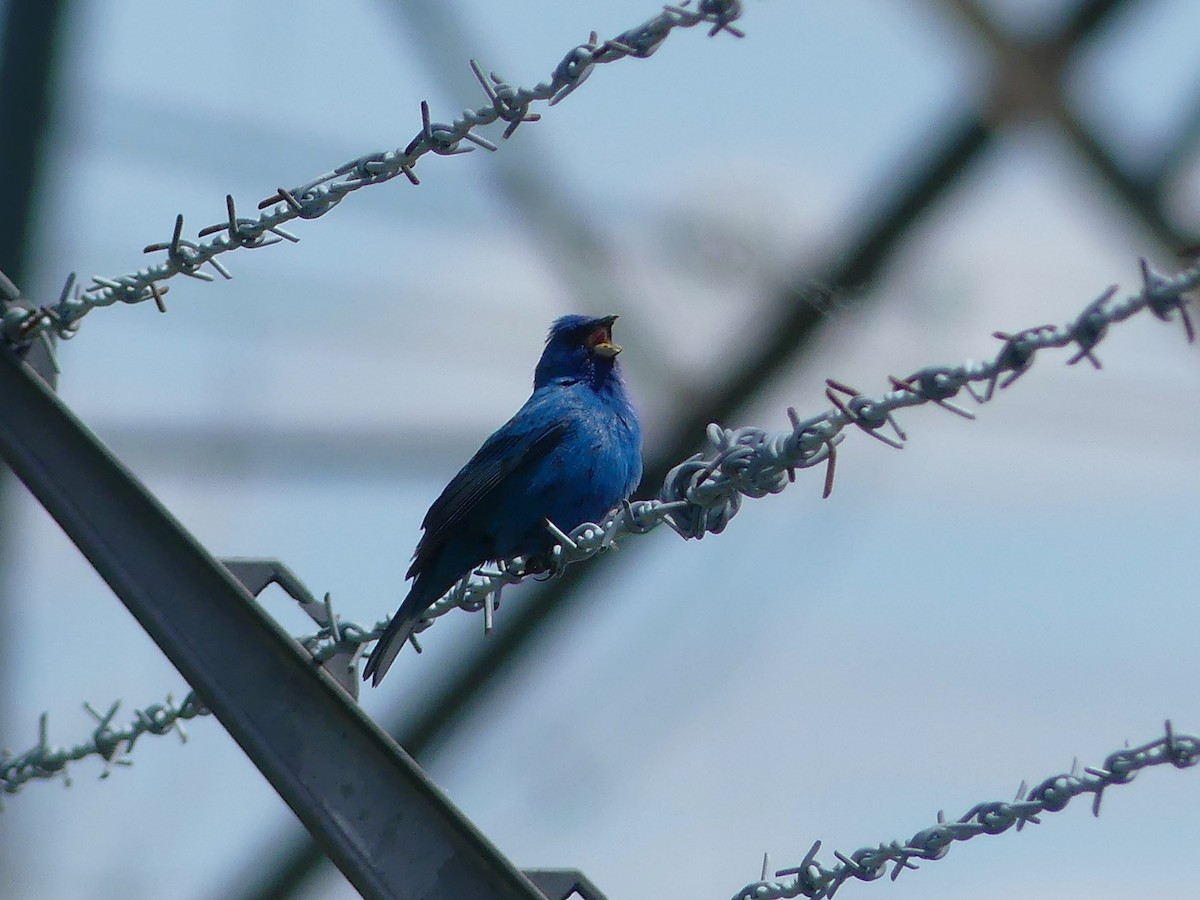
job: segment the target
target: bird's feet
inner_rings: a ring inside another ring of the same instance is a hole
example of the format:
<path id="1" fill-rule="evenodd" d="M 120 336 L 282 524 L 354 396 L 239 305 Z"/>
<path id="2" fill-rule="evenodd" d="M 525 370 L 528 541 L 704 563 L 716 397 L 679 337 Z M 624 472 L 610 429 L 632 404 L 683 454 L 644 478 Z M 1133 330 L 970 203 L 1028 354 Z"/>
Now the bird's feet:
<path id="1" fill-rule="evenodd" d="M 525 558 L 523 565 L 524 574 L 533 576 L 540 581 L 549 580 L 559 575 L 566 566 L 560 555 L 551 551 L 533 554 Z"/>

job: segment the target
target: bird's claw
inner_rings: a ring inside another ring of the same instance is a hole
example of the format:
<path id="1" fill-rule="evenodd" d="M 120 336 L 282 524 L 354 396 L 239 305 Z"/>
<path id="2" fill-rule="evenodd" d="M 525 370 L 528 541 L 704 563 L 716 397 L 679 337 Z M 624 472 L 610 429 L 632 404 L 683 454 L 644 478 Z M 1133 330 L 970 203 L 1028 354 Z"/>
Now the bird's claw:
<path id="1" fill-rule="evenodd" d="M 547 581 L 561 574 L 566 565 L 561 554 L 550 551 L 531 555 L 524 560 L 524 574 L 534 576 L 537 581 Z"/>

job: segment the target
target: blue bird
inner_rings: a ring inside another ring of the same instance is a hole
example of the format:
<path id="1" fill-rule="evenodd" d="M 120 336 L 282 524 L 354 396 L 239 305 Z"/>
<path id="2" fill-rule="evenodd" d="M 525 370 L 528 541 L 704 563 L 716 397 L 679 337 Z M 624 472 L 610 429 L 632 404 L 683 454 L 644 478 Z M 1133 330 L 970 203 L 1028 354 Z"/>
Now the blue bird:
<path id="1" fill-rule="evenodd" d="M 640 424 L 624 386 L 616 356 L 622 349 L 611 340 L 615 315 L 600 318 L 569 314 L 554 321 L 535 371 L 533 394 L 510 420 L 490 436 L 433 503 L 421 524 L 424 531 L 405 579 L 414 579 L 412 587 L 370 655 L 362 676 L 377 686 L 412 633 L 422 614 L 463 577 L 487 561 L 546 553 L 555 543 L 546 526 L 547 519 L 567 533 L 584 522 L 595 522 L 634 491 L 642 475 Z"/>

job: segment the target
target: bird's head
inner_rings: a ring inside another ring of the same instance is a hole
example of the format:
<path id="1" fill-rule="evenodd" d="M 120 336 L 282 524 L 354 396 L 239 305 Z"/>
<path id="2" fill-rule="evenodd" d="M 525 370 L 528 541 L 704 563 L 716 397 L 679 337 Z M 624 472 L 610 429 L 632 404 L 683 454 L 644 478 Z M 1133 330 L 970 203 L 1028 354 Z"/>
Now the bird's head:
<path id="1" fill-rule="evenodd" d="M 612 327 L 617 315 L 596 318 L 580 315 L 567 315 L 556 320 L 551 326 L 543 353 L 536 369 L 534 382 L 535 388 L 557 380 L 570 381 L 588 380 L 598 387 L 616 370 L 616 357 L 623 349 L 612 341 Z"/>

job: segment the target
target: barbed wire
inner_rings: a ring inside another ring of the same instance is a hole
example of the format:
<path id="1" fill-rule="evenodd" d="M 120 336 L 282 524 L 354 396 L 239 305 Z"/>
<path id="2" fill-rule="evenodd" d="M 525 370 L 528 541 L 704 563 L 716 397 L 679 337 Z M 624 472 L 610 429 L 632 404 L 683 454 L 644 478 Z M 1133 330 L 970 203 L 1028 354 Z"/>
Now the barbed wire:
<path id="1" fill-rule="evenodd" d="M 1108 787 L 1130 783 L 1140 770 L 1169 763 L 1179 769 L 1195 766 L 1200 760 L 1200 737 L 1175 733 L 1169 720 L 1165 724 L 1165 736 L 1135 748 L 1126 748 L 1110 754 L 1100 768 L 1087 767 L 1080 776 L 1076 759 L 1070 772 L 1051 776 L 1026 793 L 1027 785 L 1023 780 L 1013 801 L 978 803 L 957 820 L 948 822 L 939 810 L 936 825 L 918 832 L 907 840 L 861 848 L 848 856 L 835 851 L 839 864 L 829 869 L 814 860 L 822 844 L 816 840 L 799 866 L 775 871 L 775 878 L 794 876 L 786 881 L 767 881 L 768 860 L 764 858 L 763 879 L 748 885 L 735 894 L 733 900 L 783 900 L 802 896 L 814 900 L 830 898 L 848 880 L 873 881 L 883 876 L 891 866 L 891 880 L 895 880 L 904 869 L 918 869 L 912 859 L 937 860 L 945 857 L 954 841 L 965 841 L 980 835 L 998 835 L 1015 826 L 1019 832 L 1026 823 L 1040 824 L 1039 815 L 1061 811 L 1077 795 L 1094 793 L 1092 812 L 1098 817 L 1103 793 Z"/>
<path id="2" fill-rule="evenodd" d="M 143 734 L 165 735 L 174 731 L 184 743 L 188 738 L 181 722 L 210 713 L 192 691 L 177 705 L 172 696 L 167 694 L 166 702 L 136 710 L 130 723 L 124 727 L 114 727 L 113 722 L 120 708 L 120 701 L 114 702 L 104 714 L 99 713 L 88 703 L 83 704 L 85 710 L 98 722 L 88 739 L 70 748 L 54 746 L 49 739 L 48 713 L 44 713 L 39 717 L 38 742 L 33 748 L 15 756 L 6 751 L 0 752 L 0 789 L 9 794 L 15 793 L 27 782 L 37 779 L 46 780 L 61 777 L 69 787 L 70 781 L 67 764 L 96 755 L 106 762 L 100 778 L 107 778 L 115 766 L 128 766 L 133 763 L 125 758 Z"/>
<path id="3" fill-rule="evenodd" d="M 665 5 L 657 16 L 608 40 L 600 41 L 596 32 L 566 54 L 549 79 L 530 88 L 514 86 L 495 72 L 486 74 L 475 59 L 469 64 L 489 102 L 447 124 L 433 121 L 428 102 L 420 102 L 422 128 L 405 147 L 362 155 L 289 190 L 281 187 L 257 205 L 261 212 L 256 218 L 239 217 L 232 194 L 226 196 L 226 220 L 200 229 L 195 240 L 184 238 L 184 217 L 178 214 L 170 240 L 146 245 L 145 253 L 166 251 L 165 260 L 129 274 L 110 278 L 94 276 L 91 285 L 83 289 L 71 274 L 57 302 L 30 310 L 12 304 L 0 318 L 0 334 L 11 343 L 26 347 L 47 331 L 65 340 L 75 335 L 82 318 L 93 309 L 121 302 L 130 304 L 153 300 L 161 312 L 166 312 L 163 281 L 179 274 L 207 282 L 215 279 L 205 265 L 227 280 L 233 276 L 218 256 L 237 249 L 257 249 L 286 240 L 294 243 L 300 239 L 282 226 L 297 219 L 315 219 L 327 213 L 350 194 L 365 187 L 382 184 L 402 175 L 414 186 L 420 183 L 414 171 L 420 158 L 429 153 L 445 156 L 467 153 L 479 147 L 495 152 L 497 145 L 473 131 L 501 120 L 507 124 L 501 137 L 508 140 L 521 124 L 541 119 L 529 107 L 538 101 L 554 106 L 575 91 L 598 66 L 629 57 L 643 59 L 651 56 L 674 29 L 708 25 L 710 38 L 724 31 L 740 38 L 744 34 L 732 24 L 742 15 L 742 0 L 693 0 L 684 0 L 678 5 Z"/>
<path id="4" fill-rule="evenodd" d="M 1102 367 L 1096 351 L 1111 326 L 1147 309 L 1163 322 L 1178 318 L 1190 343 L 1196 335 L 1187 310 L 1188 293 L 1200 286 L 1200 262 L 1170 278 L 1154 271 L 1144 259 L 1140 261 L 1141 291 L 1119 300 L 1116 286 L 1109 287 L 1066 326 L 1042 325 L 1012 333 L 993 332 L 1003 343 L 993 360 L 923 368 L 904 378 L 888 376 L 894 390 L 873 398 L 830 378 L 825 393 L 833 407 L 802 421 L 792 407 L 787 410 L 791 429 L 773 433 L 751 425 L 730 430 L 711 423 L 706 432 L 713 454 L 698 453 L 669 470 L 656 500 L 626 502 L 598 523 L 583 523 L 566 535 L 550 522 L 546 524 L 558 541 L 549 555 L 551 577 L 569 565 L 618 548 L 617 539 L 650 532 L 664 523 L 686 540 L 722 532 L 740 509 L 742 497 L 758 498 L 780 492 L 795 480 L 795 470 L 826 463 L 823 496 L 828 497 L 833 487 L 837 447 L 850 425 L 894 448 L 902 448 L 908 437 L 893 417 L 896 410 L 930 403 L 971 420 L 975 414 L 952 401 L 964 390 L 978 404 L 986 403 L 1030 369 L 1041 350 L 1076 347 L 1068 366 L 1086 359 L 1098 370 Z M 0 789 L 13 794 L 29 781 L 63 774 L 67 763 L 94 754 L 106 760 L 105 776 L 119 753 L 128 752 L 136 738 L 145 732 L 166 733 L 182 719 L 204 714 L 202 703 L 190 693 L 179 706 L 158 704 L 137 712 L 131 728 L 117 732 L 110 727 L 118 705 L 114 703 L 89 740 L 68 751 L 46 743 L 44 721 L 39 745 L 17 756 L 0 752 Z M 472 573 L 427 610 L 415 629 L 419 634 L 451 610 L 484 611 L 484 631 L 490 631 L 503 587 L 546 573 L 528 568 L 527 561 L 518 557 Z M 335 616 L 328 594 L 326 623 L 315 633 L 296 639 L 319 665 L 341 656 L 353 671 L 367 646 L 382 635 L 387 618 L 369 629 Z M 142 727 L 145 720 L 157 727 Z"/>
<path id="5" fill-rule="evenodd" d="M 1102 367 L 1095 351 L 1110 327 L 1146 308 L 1164 322 L 1178 315 L 1190 344 L 1196 335 L 1186 307 L 1186 294 L 1200 284 L 1200 263 L 1170 278 L 1154 271 L 1145 259 L 1140 260 L 1142 291 L 1119 301 L 1112 285 L 1066 326 L 1042 325 L 1012 333 L 993 332 L 1004 343 L 994 359 L 984 362 L 968 361 L 956 367 L 930 366 L 903 378 L 888 376 L 894 391 L 872 398 L 831 378 L 827 380 L 826 395 L 834 407 L 802 421 L 792 407 L 787 410 L 792 429 L 774 434 L 754 425 L 731 429 L 710 423 L 706 436 L 716 452 L 710 459 L 700 452 L 670 470 L 656 500 L 626 503 L 609 514 L 602 523 L 584 523 L 567 535 L 547 522 L 558 542 L 550 553 L 551 572 L 616 547 L 617 538 L 649 532 L 664 523 L 686 540 L 722 532 L 739 510 L 743 497 L 757 498 L 780 492 L 795 479 L 795 470 L 826 463 L 824 498 L 832 491 L 836 465 L 836 448 L 850 425 L 894 448 L 901 449 L 908 437 L 892 415 L 898 409 L 931 403 L 970 420 L 974 414 L 951 401 L 964 389 L 980 405 L 1028 371 L 1040 350 L 1076 346 L 1069 366 L 1086 359 L 1097 369 Z M 454 608 L 485 612 L 485 632 L 491 629 L 491 618 L 504 585 L 519 583 L 530 575 L 523 559 L 503 561 L 496 570 L 480 570 L 457 585 L 425 613 L 414 632 L 419 633 Z M 319 662 L 381 636 L 386 620 L 369 632 L 345 625 L 340 635 L 328 628 L 304 641 Z M 984 382 L 982 393 L 972 386 Z"/>

